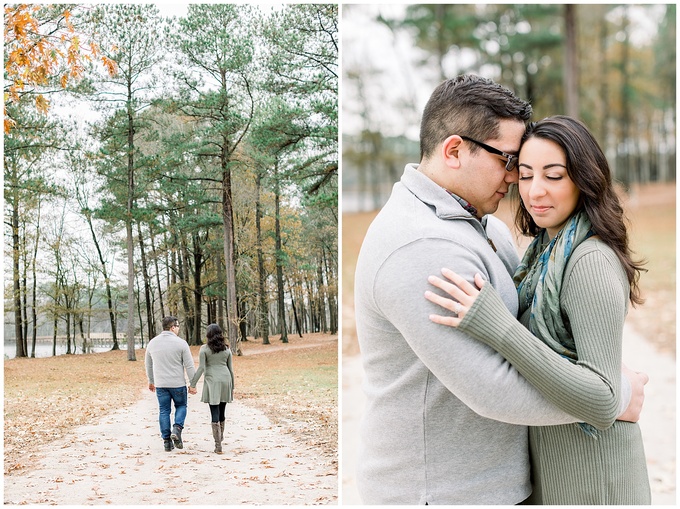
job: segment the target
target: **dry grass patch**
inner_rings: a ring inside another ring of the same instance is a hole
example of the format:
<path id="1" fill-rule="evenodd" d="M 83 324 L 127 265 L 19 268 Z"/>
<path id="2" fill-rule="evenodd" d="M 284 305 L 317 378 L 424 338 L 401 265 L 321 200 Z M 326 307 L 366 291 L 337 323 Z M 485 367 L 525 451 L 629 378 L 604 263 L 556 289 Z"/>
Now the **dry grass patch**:
<path id="1" fill-rule="evenodd" d="M 92 354 L 64 355 L 46 358 L 21 358 L 4 361 L 4 473 L 10 474 L 29 465 L 39 452 L 53 441 L 67 436 L 74 427 L 94 422 L 110 411 L 135 403 L 146 388 L 147 381 L 144 371 L 144 350 L 136 350 L 138 361 L 127 361 L 127 351 L 116 351 Z"/>
<path id="2" fill-rule="evenodd" d="M 25 358 L 4 361 L 4 449 L 5 453 L 4 472 L 10 475 L 31 466 L 42 450 L 55 441 L 68 436 L 76 426 L 97 422 L 105 414 L 136 402 L 148 390 L 144 366 L 144 350 L 136 350 L 137 362 L 127 361 L 127 351 L 72 355 L 33 359 Z M 235 357 L 236 396 L 263 409 L 270 419 L 310 447 L 315 447 L 337 470 L 337 399 L 338 395 L 337 336 L 311 335 L 301 339 L 292 337 L 289 345 L 283 345 L 275 338 L 268 347 L 252 341 L 243 343 L 244 356 Z M 196 361 L 199 347 L 192 347 Z"/>

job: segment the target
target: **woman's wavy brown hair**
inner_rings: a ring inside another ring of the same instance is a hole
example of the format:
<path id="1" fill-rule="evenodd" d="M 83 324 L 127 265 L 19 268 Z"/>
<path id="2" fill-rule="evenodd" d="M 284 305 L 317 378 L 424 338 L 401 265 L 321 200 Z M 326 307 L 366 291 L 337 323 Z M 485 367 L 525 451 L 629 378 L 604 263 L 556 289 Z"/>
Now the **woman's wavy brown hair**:
<path id="1" fill-rule="evenodd" d="M 225 340 L 223 336 L 223 332 L 218 324 L 212 324 L 207 327 L 206 334 L 207 344 L 213 353 L 217 353 L 226 350 L 227 346 Z"/>
<path id="2" fill-rule="evenodd" d="M 622 206 L 613 186 L 610 168 L 605 156 L 596 140 L 585 125 L 578 120 L 570 117 L 557 115 L 529 124 L 522 140 L 522 146 L 528 139 L 537 138 L 552 141 L 561 147 L 566 156 L 568 175 L 580 191 L 580 197 L 576 211 L 584 210 L 591 222 L 593 232 L 616 253 L 624 268 L 630 285 L 630 300 L 634 306 L 643 302 L 639 286 L 640 274 L 643 270 L 643 260 L 634 260 L 630 248 L 625 216 Z M 541 231 L 520 200 L 514 223 L 522 234 L 535 236 Z"/>

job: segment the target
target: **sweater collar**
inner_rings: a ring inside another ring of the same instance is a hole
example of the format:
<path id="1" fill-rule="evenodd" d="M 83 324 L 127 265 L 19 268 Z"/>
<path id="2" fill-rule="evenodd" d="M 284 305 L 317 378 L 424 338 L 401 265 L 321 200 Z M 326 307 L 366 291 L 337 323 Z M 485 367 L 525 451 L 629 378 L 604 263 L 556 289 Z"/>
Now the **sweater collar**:
<path id="1" fill-rule="evenodd" d="M 476 217 L 476 209 L 466 201 L 460 197 L 438 185 L 428 177 L 418 170 L 418 164 L 412 163 L 406 165 L 404 172 L 401 179 L 401 183 L 421 201 L 433 207 L 437 216 L 442 219 L 452 219 L 456 218 L 467 219 L 473 219 L 485 227 L 487 218 L 485 215 L 481 220 Z"/>

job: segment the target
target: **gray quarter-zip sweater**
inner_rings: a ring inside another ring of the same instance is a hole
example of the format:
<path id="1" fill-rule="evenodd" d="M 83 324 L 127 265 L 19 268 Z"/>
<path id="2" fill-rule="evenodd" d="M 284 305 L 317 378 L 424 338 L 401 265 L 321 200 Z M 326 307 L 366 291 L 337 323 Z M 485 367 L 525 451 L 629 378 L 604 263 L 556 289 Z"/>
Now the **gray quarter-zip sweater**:
<path id="1" fill-rule="evenodd" d="M 177 388 L 186 386 L 185 369 L 189 380 L 195 375 L 194 361 L 188 343 L 170 331 L 163 331 L 149 342 L 145 354 L 145 367 L 149 383 L 161 388 Z"/>
<path id="2" fill-rule="evenodd" d="M 492 284 L 513 316 L 518 312 L 517 293 L 511 277 L 519 261 L 508 228 L 496 218 L 488 215 L 486 229 L 443 189 L 417 170 L 417 165 L 408 165 L 389 199 L 368 230 L 357 263 L 355 285 L 356 325 L 365 374 L 363 386 L 367 401 L 361 425 L 357 483 L 364 504 L 517 504 L 530 495 L 528 425 L 551 425 L 573 423 L 577 420 L 547 400 L 496 351 L 456 329 L 433 324 L 427 316 L 443 311 L 422 296 L 430 288 L 426 278 L 446 266 L 471 281 L 477 271 Z M 492 240 L 497 252 L 491 248 L 488 239 Z"/>

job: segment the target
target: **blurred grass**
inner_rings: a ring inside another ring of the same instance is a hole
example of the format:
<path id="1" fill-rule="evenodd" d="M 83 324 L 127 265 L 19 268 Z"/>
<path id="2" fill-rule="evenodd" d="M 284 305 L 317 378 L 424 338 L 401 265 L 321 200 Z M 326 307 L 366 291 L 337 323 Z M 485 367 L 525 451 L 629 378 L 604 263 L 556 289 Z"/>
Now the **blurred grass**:
<path id="1" fill-rule="evenodd" d="M 630 308 L 628 319 L 635 329 L 662 351 L 676 354 L 676 190 L 675 184 L 651 184 L 646 186 L 637 186 L 633 188 L 625 204 L 631 227 L 630 231 L 631 245 L 637 256 L 644 258 L 647 271 L 641 275 L 640 284 L 645 303 L 637 308 Z"/>
<path id="2" fill-rule="evenodd" d="M 75 427 L 96 422 L 107 413 L 137 402 L 148 389 L 144 363 L 144 350 L 136 350 L 136 362 L 127 361 L 127 351 L 71 355 L 35 359 L 21 358 L 4 361 L 4 474 L 17 474 L 29 467 L 42 448 L 51 447 L 51 442 L 67 437 Z M 337 470 L 338 412 L 337 335 L 310 334 L 303 337 L 291 336 L 289 345 L 282 345 L 276 336 L 270 338 L 272 345 L 266 346 L 252 340 L 242 344 L 243 356 L 233 358 L 236 381 L 235 397 L 262 409 L 270 419 L 310 447 L 315 447 L 327 461 L 331 471 Z M 199 346 L 193 346 L 192 353 L 197 364 Z"/>
<path id="3" fill-rule="evenodd" d="M 676 188 L 674 183 L 661 184 L 634 185 L 627 196 L 622 199 L 630 225 L 630 243 L 636 257 L 644 258 L 647 262 L 645 268 L 649 271 L 641 275 L 640 286 L 646 303 L 637 308 L 630 308 L 627 320 L 637 331 L 655 345 L 659 350 L 675 355 L 676 341 Z M 343 214 L 342 240 L 343 300 L 343 354 L 353 355 L 359 352 L 354 321 L 353 291 L 354 287 L 354 272 L 359 250 L 366 231 L 377 212 Z M 496 215 L 512 228 L 512 203 L 504 199 Z M 526 239 L 518 239 L 520 246 L 526 246 Z"/>
<path id="4" fill-rule="evenodd" d="M 354 275 L 358 255 L 366 232 L 377 212 L 343 214 L 342 237 L 342 342 L 342 354 L 353 355 L 359 352 L 356 336 L 354 317 Z"/>

